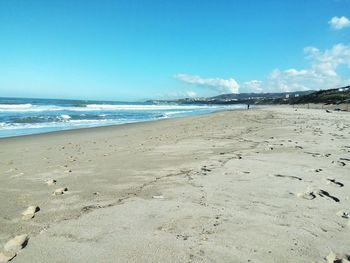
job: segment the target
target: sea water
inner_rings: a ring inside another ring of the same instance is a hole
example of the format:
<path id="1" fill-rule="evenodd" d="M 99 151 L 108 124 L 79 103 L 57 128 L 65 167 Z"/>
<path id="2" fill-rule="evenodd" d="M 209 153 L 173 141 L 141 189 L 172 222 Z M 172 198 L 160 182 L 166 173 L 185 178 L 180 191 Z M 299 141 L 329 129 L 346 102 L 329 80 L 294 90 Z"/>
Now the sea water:
<path id="1" fill-rule="evenodd" d="M 140 102 L 122 102 L 100 101 L 69 100 L 49 99 L 10 98 L 0 98 L 0 138 L 24 135 L 50 132 L 54 131 L 93 127 L 148 121 L 169 118 L 203 114 L 218 111 L 244 108 L 246 105 L 188 105 L 166 104 L 159 104 Z"/>

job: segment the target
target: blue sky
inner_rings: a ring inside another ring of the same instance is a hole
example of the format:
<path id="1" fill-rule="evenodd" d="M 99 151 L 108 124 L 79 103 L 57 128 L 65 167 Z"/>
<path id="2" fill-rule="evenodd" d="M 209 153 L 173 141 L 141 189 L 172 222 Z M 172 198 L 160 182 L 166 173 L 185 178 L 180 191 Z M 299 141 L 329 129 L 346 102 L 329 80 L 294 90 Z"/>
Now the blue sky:
<path id="1" fill-rule="evenodd" d="M 350 83 L 350 0 L 254 0 L 215 0 L 179 0 L 175 1 L 153 0 L 116 0 L 112 1 L 73 0 L 48 1 L 22 0 L 0 0 L 0 96 L 90 99 L 139 100 L 151 98 L 170 98 L 192 96 L 208 96 L 232 92 L 258 92 L 329 88 Z"/>

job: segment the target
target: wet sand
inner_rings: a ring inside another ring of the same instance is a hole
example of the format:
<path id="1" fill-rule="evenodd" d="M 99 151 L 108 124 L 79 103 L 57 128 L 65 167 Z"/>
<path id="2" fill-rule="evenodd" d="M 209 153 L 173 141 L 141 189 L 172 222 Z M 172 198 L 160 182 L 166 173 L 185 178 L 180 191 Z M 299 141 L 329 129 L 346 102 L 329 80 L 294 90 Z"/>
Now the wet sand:
<path id="1" fill-rule="evenodd" d="M 350 115 L 345 112 L 327 112 L 323 110 L 282 107 L 269 107 L 258 110 L 221 112 L 207 115 L 135 124 L 77 130 L 4 139 L 0 139 L 0 261 L 2 250 L 5 256 L 12 250 L 13 262 L 305 262 L 327 262 L 325 258 L 332 252 L 350 255 Z M 12 242 L 6 243 L 16 236 L 21 236 Z"/>

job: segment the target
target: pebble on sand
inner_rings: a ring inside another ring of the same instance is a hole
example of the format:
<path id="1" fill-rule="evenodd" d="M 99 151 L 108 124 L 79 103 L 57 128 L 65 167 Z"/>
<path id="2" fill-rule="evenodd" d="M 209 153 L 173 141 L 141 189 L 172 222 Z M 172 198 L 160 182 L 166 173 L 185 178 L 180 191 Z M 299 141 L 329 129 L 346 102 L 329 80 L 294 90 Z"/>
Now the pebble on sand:
<path id="1" fill-rule="evenodd" d="M 12 252 L 16 253 L 22 249 L 27 245 L 29 238 L 30 237 L 26 234 L 22 234 L 24 235 L 19 235 L 10 240 L 6 243 L 4 247 L 5 251 Z"/>

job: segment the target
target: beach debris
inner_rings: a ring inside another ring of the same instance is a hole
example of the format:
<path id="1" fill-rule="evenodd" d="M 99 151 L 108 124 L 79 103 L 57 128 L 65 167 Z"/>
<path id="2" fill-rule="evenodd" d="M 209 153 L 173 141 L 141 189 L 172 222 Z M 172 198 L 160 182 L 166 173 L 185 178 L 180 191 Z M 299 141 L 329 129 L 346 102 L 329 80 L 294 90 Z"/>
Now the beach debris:
<path id="1" fill-rule="evenodd" d="M 36 213 L 41 210 L 40 209 L 38 206 L 29 206 L 26 210 L 22 212 L 23 217 L 21 218 L 24 220 L 28 220 L 34 218 L 35 214 Z"/>
<path id="2" fill-rule="evenodd" d="M 343 263 L 350 262 L 350 256 L 345 254 L 342 254 L 334 253 L 332 250 L 329 255 L 326 258 L 327 263 Z"/>
<path id="3" fill-rule="evenodd" d="M 54 191 L 53 194 L 54 195 L 63 195 L 67 190 L 68 192 L 68 188 L 64 187 L 63 188 L 59 188 Z"/>
<path id="4" fill-rule="evenodd" d="M 7 262 L 11 261 L 14 257 L 16 257 L 17 254 L 15 252 L 5 251 L 3 252 L 1 252 L 0 255 L 0 262 Z"/>
<path id="5" fill-rule="evenodd" d="M 160 195 L 156 195 L 151 197 L 154 199 L 164 199 L 164 196 Z"/>
<path id="6" fill-rule="evenodd" d="M 46 181 L 46 184 L 49 186 L 55 185 L 57 182 L 55 179 L 50 179 Z"/>
<path id="7" fill-rule="evenodd" d="M 13 252 L 16 253 L 22 249 L 27 245 L 29 238 L 30 237 L 26 234 L 21 234 L 23 235 L 19 235 L 8 241 L 4 246 L 5 251 L 9 252 Z"/>

